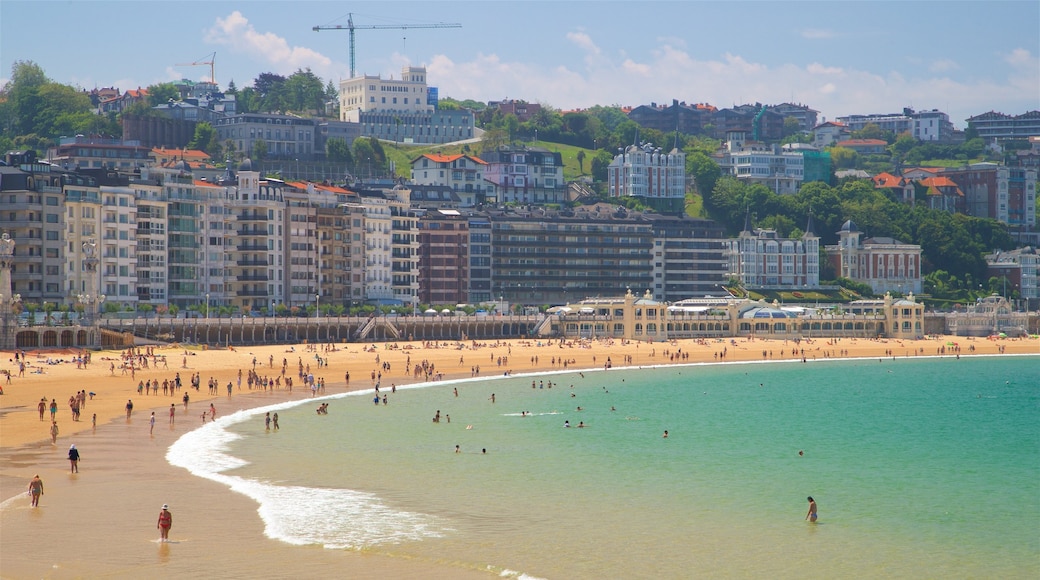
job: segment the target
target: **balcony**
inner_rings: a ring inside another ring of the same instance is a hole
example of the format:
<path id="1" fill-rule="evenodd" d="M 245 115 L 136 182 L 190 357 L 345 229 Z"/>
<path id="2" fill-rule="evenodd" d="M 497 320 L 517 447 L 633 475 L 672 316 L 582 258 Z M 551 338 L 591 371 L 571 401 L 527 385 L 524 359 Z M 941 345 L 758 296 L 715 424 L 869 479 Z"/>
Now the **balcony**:
<path id="1" fill-rule="evenodd" d="M 235 278 L 239 281 L 261 281 L 265 282 L 269 280 L 269 277 L 266 275 L 240 275 Z"/>
<path id="2" fill-rule="evenodd" d="M 265 259 L 261 259 L 255 260 L 243 259 L 245 260 L 239 260 L 235 263 L 239 266 L 267 266 L 269 262 Z"/>
<path id="3" fill-rule="evenodd" d="M 267 221 L 267 216 L 259 214 L 254 215 L 252 214 L 240 214 L 236 216 L 237 220 L 241 222 L 246 221 Z"/>
<path id="4" fill-rule="evenodd" d="M 251 251 L 257 251 L 264 252 L 268 251 L 267 245 L 263 244 L 241 244 L 235 247 L 238 251 L 242 251 L 246 252 Z"/>
<path id="5" fill-rule="evenodd" d="M 268 296 L 267 290 L 240 290 L 236 292 L 236 296 L 251 297 L 264 297 Z"/>
<path id="6" fill-rule="evenodd" d="M 242 229 L 237 231 L 236 234 L 240 236 L 265 237 L 269 235 L 266 229 L 252 228 L 254 229 Z"/>

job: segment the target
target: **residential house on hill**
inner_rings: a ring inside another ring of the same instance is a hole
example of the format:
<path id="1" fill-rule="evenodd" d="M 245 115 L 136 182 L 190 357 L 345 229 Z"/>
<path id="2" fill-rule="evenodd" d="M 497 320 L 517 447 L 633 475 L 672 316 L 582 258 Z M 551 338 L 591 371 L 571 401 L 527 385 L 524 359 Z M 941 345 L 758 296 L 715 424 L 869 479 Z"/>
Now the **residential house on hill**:
<path id="1" fill-rule="evenodd" d="M 416 184 L 425 185 L 442 185 L 449 188 L 459 196 L 462 207 L 470 207 L 485 203 L 488 186 L 484 173 L 489 164 L 477 157 L 463 154 L 424 154 L 411 160 L 411 181 Z"/>
<path id="2" fill-rule="evenodd" d="M 852 220 L 847 220 L 838 232 L 839 238 L 838 244 L 824 247 L 824 250 L 839 276 L 870 285 L 875 294 L 894 292 L 904 295 L 911 293 L 920 294 L 922 285 L 921 262 L 922 250 L 919 245 L 904 243 L 889 237 L 875 237 L 863 238 L 863 234 Z"/>

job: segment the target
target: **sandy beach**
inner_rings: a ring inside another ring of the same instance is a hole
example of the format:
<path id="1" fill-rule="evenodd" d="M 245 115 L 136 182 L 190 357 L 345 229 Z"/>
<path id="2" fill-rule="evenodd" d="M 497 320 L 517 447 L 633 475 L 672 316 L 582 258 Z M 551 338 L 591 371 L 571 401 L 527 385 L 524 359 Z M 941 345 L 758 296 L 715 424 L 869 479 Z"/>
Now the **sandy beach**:
<path id="1" fill-rule="evenodd" d="M 918 341 L 843 339 L 796 343 L 764 340 L 684 341 L 657 344 L 608 342 L 508 341 L 493 343 L 419 343 L 339 344 L 332 350 L 283 345 L 215 350 L 154 347 L 146 369 L 123 372 L 121 351 L 92 352 L 88 366 L 73 361 L 78 353 L 67 351 L 27 351 L 24 375 L 10 352 L 0 354 L 0 371 L 10 371 L 12 378 L 0 377 L 0 534 L 0 578 L 138 577 L 150 573 L 229 577 L 342 576 L 357 578 L 440 578 L 489 577 L 488 571 L 460 569 L 454 562 L 416 561 L 373 553 L 292 546 L 266 538 L 253 500 L 166 464 L 165 451 L 179 436 L 209 420 L 210 404 L 218 416 L 281 401 L 309 399 L 312 395 L 297 377 L 299 365 L 309 366 L 315 378 L 326 380 L 326 394 L 372 389 L 378 380 L 383 388 L 425 380 L 413 372 L 419 363 L 433 364 L 433 379 L 449 379 L 476 375 L 489 377 L 537 371 L 601 368 L 609 361 L 613 368 L 670 364 L 849 357 L 966 356 L 1040 352 L 1036 340 L 992 340 L 957 337 L 936 337 Z M 290 393 L 284 383 L 272 389 L 248 389 L 246 375 L 254 366 L 259 377 L 282 377 L 283 359 L 295 386 Z M 179 372 L 183 385 L 179 391 L 145 395 L 137 392 L 140 381 L 172 381 Z M 158 543 L 157 517 L 162 504 L 169 504 L 175 519 L 169 544 Z M 26 486 L 35 473 L 44 480 L 44 494 L 38 508 L 31 508 Z M 89 393 L 79 421 L 73 421 L 68 399 L 80 390 Z M 74 443 L 82 455 L 79 474 L 71 474 L 66 452 Z M 50 400 L 57 402 L 58 440 L 51 444 Z M 199 373 L 202 387 L 197 391 L 189 386 L 192 373 Z M 42 399 L 49 405 L 41 421 L 37 407 Z M 206 387 L 212 377 L 218 386 L 214 395 Z M 124 407 L 130 399 L 134 406 L 129 420 Z M 150 412 L 156 415 L 154 432 L 150 433 Z M 319 368 L 317 355 L 328 361 Z M 171 425 L 170 404 L 176 412 Z"/>

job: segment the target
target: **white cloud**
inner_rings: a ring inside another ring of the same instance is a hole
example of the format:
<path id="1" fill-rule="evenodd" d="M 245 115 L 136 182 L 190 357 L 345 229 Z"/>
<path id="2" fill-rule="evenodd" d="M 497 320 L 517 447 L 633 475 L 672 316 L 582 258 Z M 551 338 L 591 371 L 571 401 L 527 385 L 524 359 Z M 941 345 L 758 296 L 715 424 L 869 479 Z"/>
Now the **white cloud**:
<path id="1" fill-rule="evenodd" d="M 840 74 L 844 72 L 841 67 L 831 67 L 815 62 L 808 65 L 805 70 L 811 74 L 822 74 L 831 75 Z"/>
<path id="2" fill-rule="evenodd" d="M 565 36 L 571 43 L 587 52 L 598 55 L 600 54 L 600 49 L 592 40 L 589 35 L 583 32 L 570 32 Z"/>
<path id="3" fill-rule="evenodd" d="M 944 72 L 953 71 L 959 69 L 960 67 L 958 63 L 949 59 L 940 59 L 930 63 L 929 70 L 932 72 Z"/>
<path id="4" fill-rule="evenodd" d="M 834 38 L 836 35 L 832 30 L 826 29 L 803 29 L 801 33 L 802 38 L 813 40 L 825 40 Z"/>
<path id="5" fill-rule="evenodd" d="M 444 96 L 482 100 L 512 98 L 551 104 L 562 109 L 582 108 L 598 104 L 637 105 L 676 99 L 690 103 L 706 102 L 721 108 L 748 102 L 777 103 L 789 101 L 800 102 L 819 110 L 828 119 L 847 114 L 899 111 L 906 106 L 943 109 L 959 127 L 967 117 L 992 108 L 1021 107 L 1017 114 L 1034 107 L 1037 99 L 1037 57 L 1026 50 L 1017 50 L 1002 56 L 1012 72 L 1005 81 L 979 80 L 937 76 L 918 66 L 909 77 L 890 71 L 861 70 L 823 61 L 769 65 L 733 52 L 707 59 L 663 41 L 644 58 L 612 56 L 585 33 L 570 33 L 566 40 L 596 53 L 598 58 L 584 58 L 581 70 L 562 66 L 547 68 L 519 61 L 505 60 L 496 54 L 480 54 L 470 61 L 457 61 L 440 54 L 428 65 L 429 77 Z M 950 68 L 951 62 L 939 66 Z"/>
<path id="6" fill-rule="evenodd" d="M 228 46 L 235 52 L 250 55 L 265 65 L 273 68 L 273 72 L 289 74 L 298 69 L 310 68 L 320 76 L 331 76 L 333 72 L 333 63 L 331 59 L 312 49 L 300 46 L 292 46 L 282 37 L 272 32 L 259 32 L 242 13 L 236 10 L 224 18 L 218 17 L 214 25 L 207 30 L 205 38 L 207 42 Z"/>

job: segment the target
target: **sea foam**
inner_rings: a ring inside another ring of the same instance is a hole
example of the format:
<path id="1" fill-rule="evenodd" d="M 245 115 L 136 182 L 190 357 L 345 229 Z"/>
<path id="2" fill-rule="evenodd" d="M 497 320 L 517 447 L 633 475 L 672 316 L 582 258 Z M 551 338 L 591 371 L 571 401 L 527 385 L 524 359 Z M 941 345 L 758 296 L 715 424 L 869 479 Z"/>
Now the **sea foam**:
<path id="1" fill-rule="evenodd" d="M 347 489 L 283 486 L 228 474 L 224 472 L 248 465 L 246 461 L 228 454 L 229 445 L 242 437 L 226 429 L 262 414 L 292 407 L 303 403 L 296 401 L 233 413 L 181 436 L 168 450 L 166 458 L 171 465 L 184 468 L 194 475 L 226 485 L 233 491 L 254 499 L 259 504 L 258 513 L 263 521 L 267 537 L 296 545 L 321 545 L 327 548 L 360 548 L 440 537 L 451 531 L 444 523 L 434 516 L 391 509 L 375 494 Z"/>

